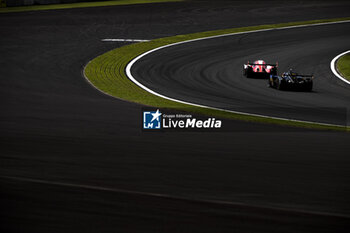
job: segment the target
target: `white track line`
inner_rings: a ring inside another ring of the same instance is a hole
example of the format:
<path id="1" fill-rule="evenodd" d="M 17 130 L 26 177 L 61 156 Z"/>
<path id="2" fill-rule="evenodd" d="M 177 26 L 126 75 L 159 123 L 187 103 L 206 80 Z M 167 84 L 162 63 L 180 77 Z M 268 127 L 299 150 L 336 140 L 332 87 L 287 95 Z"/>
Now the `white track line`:
<path id="1" fill-rule="evenodd" d="M 27 182 L 39 184 L 60 186 L 63 187 L 75 188 L 82 189 L 98 191 L 111 192 L 123 194 L 136 195 L 146 196 L 150 197 L 167 199 L 181 201 L 201 203 L 209 204 L 224 205 L 234 207 L 244 207 L 262 209 L 266 210 L 284 212 L 297 214 L 301 214 L 323 216 L 350 219 L 350 215 L 327 212 L 307 210 L 292 209 L 288 208 L 268 206 L 247 204 L 248 203 L 239 202 L 225 201 L 205 199 L 197 199 L 191 198 L 158 193 L 127 190 L 123 189 L 103 187 L 99 186 L 80 184 L 61 182 L 21 177 L 9 176 L 0 176 L 0 178 L 5 179 L 23 182 Z"/>
<path id="2" fill-rule="evenodd" d="M 326 123 L 307 121 L 276 117 L 249 113 L 229 110 L 202 105 L 188 102 L 180 100 L 165 96 L 150 89 L 139 82 L 132 76 L 131 71 L 132 66 L 139 60 L 143 57 L 156 51 L 169 47 L 186 43 L 203 40 L 216 38 L 221 37 L 238 35 L 259 32 L 271 31 L 276 30 L 291 29 L 295 28 L 316 26 L 333 24 L 348 23 L 350 22 L 350 20 L 343 20 L 345 21 L 332 22 L 312 24 L 292 26 L 283 27 L 279 28 L 263 29 L 256 30 L 244 32 L 231 33 L 227 34 L 206 37 L 188 40 L 170 44 L 159 47 L 146 52 L 138 56 L 129 62 L 126 68 L 126 74 L 130 80 L 141 88 L 150 93 L 162 98 L 176 102 L 193 106 L 216 110 L 238 114 L 241 114 L 251 116 L 267 118 L 302 123 L 316 124 L 328 126 L 333 126 L 344 127 L 344 125 L 328 124 Z"/>
<path id="3" fill-rule="evenodd" d="M 350 84 L 350 81 L 346 79 L 341 76 L 336 68 L 336 63 L 339 58 L 344 55 L 348 53 L 350 53 L 350 50 L 346 51 L 338 55 L 331 61 L 330 66 L 331 69 L 334 75 L 343 81 L 348 84 Z"/>
<path id="4" fill-rule="evenodd" d="M 101 39 L 101 41 L 106 42 L 147 42 L 151 40 L 149 40 L 133 39 Z"/>

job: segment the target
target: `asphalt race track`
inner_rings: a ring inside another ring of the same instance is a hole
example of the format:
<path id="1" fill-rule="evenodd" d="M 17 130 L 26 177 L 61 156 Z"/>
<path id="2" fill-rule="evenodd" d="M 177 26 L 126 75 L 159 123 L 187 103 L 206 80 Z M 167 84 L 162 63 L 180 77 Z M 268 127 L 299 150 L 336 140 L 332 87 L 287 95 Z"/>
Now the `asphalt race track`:
<path id="1" fill-rule="evenodd" d="M 82 75 L 82 69 L 92 58 L 127 43 L 100 42 L 104 38 L 151 39 L 203 31 L 263 24 L 350 16 L 350 3 L 346 1 L 273 1 L 269 2 L 211 1 L 195 1 L 191 2 L 93 8 L 6 14 L 0 15 L 0 232 L 263 232 L 350 232 L 350 182 L 349 133 L 310 130 L 237 121 L 229 121 L 233 132 L 217 133 L 176 132 L 166 133 L 146 133 L 141 131 L 142 106 L 104 95 L 89 84 Z M 197 52 L 208 52 L 213 58 L 194 59 L 195 68 L 205 77 L 217 79 L 214 85 L 224 89 L 223 95 L 242 105 L 229 90 L 243 92 L 235 88 L 235 84 L 270 97 L 280 95 L 285 99 L 289 97 L 305 98 L 306 104 L 294 99 L 290 107 L 328 106 L 336 102 L 336 107 L 343 107 L 349 103 L 347 88 L 332 76 L 329 69 L 329 59 L 344 50 L 344 38 L 349 36 L 349 26 L 344 24 L 296 31 L 305 33 L 305 38 L 295 38 L 292 31 L 277 31 L 271 33 L 277 36 L 293 34 L 286 43 L 268 33 L 259 35 L 224 39 L 183 46 L 178 52 L 182 56 L 174 61 L 179 66 L 184 52 L 193 49 L 193 58 L 200 56 Z M 258 55 L 273 62 L 277 54 L 281 71 L 293 62 L 293 68 L 317 74 L 314 93 L 279 92 L 266 87 L 266 80 L 244 79 L 241 75 L 241 63 Z M 246 92 L 248 108 L 254 110 L 258 100 Z M 200 90 L 193 88 L 193 97 L 188 92 L 186 98 L 197 98 L 201 102 L 204 94 L 197 95 Z M 259 46 L 243 53 L 249 42 L 258 42 Z M 280 105 L 270 99 L 271 109 L 280 109 Z M 258 38 L 270 38 L 274 43 L 261 43 Z M 168 70 L 167 63 L 152 64 Z M 305 56 L 298 57 L 301 42 Z M 150 70 L 141 71 L 139 63 L 134 72 L 155 72 Z M 203 69 L 203 62 L 211 62 L 207 69 Z M 326 102 L 312 102 L 317 96 Z M 287 50 L 288 46 L 296 50 L 294 54 Z M 283 56 L 283 50 L 293 56 Z M 225 106 L 234 107 L 230 100 Z M 242 47 L 236 48 L 239 38 Z M 227 44 L 227 52 L 220 43 Z M 182 88 L 191 83 L 182 82 Z M 315 34 L 326 38 L 316 39 Z M 263 48 L 272 48 L 266 53 Z"/>
<path id="2" fill-rule="evenodd" d="M 350 105 L 350 98 L 349 85 L 334 77 L 329 67 L 330 61 L 338 54 L 346 50 L 349 44 L 350 32 L 350 22 L 341 24 L 277 30 L 214 38 L 177 45 L 156 51 L 140 59 L 132 68 L 133 76 L 141 83 L 152 90 L 165 96 L 187 102 L 229 110 L 238 111 L 285 118 L 342 125 L 346 125 L 346 107 Z M 291 68 L 302 74 L 314 74 L 316 78 L 313 93 L 293 91 L 280 91 L 267 88 L 267 82 L 265 78 L 248 79 L 242 75 L 243 63 L 252 62 L 259 59 L 263 59 L 269 63 L 279 62 L 279 72 L 287 71 Z"/>

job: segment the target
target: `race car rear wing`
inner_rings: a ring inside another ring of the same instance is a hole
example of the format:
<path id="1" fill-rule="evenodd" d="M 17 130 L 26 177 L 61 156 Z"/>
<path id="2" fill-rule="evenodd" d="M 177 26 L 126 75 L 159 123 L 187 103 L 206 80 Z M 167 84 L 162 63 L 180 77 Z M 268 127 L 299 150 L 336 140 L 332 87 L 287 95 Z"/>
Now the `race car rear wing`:
<path id="1" fill-rule="evenodd" d="M 314 75 L 299 75 L 305 78 L 311 78 L 313 80 L 314 79 Z"/>
<path id="2" fill-rule="evenodd" d="M 253 64 L 249 63 L 249 62 L 248 60 L 247 65 L 252 65 L 263 66 L 264 67 L 269 66 L 278 67 L 278 63 L 276 61 L 276 64 Z"/>
<path id="3" fill-rule="evenodd" d="M 305 78 L 309 78 L 314 79 L 314 75 L 312 73 L 311 75 L 307 74 L 306 75 L 304 74 L 297 74 L 295 75 L 290 75 L 293 76 L 297 76 Z"/>

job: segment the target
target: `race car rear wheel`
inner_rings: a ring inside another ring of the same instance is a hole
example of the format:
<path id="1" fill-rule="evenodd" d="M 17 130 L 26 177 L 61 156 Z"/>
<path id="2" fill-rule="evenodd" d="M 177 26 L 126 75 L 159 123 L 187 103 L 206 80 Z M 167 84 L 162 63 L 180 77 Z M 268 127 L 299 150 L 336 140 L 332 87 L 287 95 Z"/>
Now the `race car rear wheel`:
<path id="1" fill-rule="evenodd" d="M 246 71 L 246 76 L 247 78 L 251 78 L 253 74 L 253 71 L 251 67 L 248 67 Z"/>
<path id="2" fill-rule="evenodd" d="M 306 85 L 305 90 L 311 92 L 313 87 L 313 85 L 314 84 L 310 83 Z"/>

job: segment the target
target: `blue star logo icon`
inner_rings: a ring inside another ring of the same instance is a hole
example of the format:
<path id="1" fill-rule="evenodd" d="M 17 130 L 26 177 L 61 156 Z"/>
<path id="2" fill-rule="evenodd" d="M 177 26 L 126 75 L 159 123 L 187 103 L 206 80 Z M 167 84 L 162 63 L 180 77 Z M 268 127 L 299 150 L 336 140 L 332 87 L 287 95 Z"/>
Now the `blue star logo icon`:
<path id="1" fill-rule="evenodd" d="M 144 111 L 143 114 L 143 129 L 161 129 L 161 122 L 160 117 L 162 114 L 159 110 L 158 108 L 157 111 Z"/>

